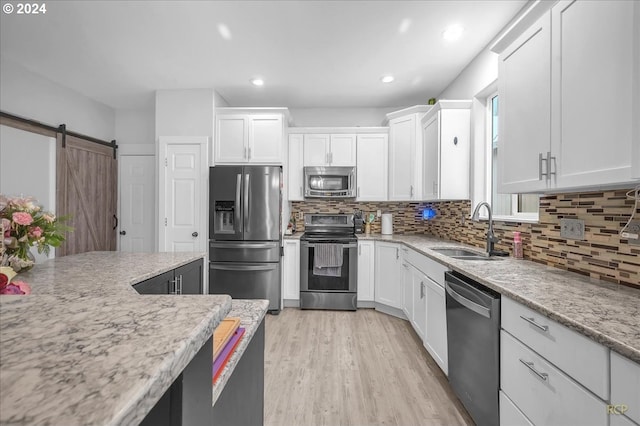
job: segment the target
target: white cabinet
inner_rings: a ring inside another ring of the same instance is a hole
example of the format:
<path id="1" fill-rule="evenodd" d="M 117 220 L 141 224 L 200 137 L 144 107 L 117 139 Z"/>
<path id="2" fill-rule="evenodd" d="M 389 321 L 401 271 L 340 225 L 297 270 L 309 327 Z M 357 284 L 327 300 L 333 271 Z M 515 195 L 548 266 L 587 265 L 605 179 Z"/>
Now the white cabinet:
<path id="1" fill-rule="evenodd" d="M 445 290 L 443 284 L 441 284 L 429 275 L 426 279 L 425 283 L 426 287 L 426 325 L 424 339 L 424 346 L 435 361 L 445 374 L 448 375 L 448 350 Z M 435 262 L 438 269 L 442 269 L 442 276 L 447 268 Z"/>
<path id="2" fill-rule="evenodd" d="M 402 303 L 403 291 L 401 282 L 398 278 L 401 276 L 402 270 L 400 255 L 400 244 L 376 241 L 375 246 L 375 302 L 397 309 L 402 309 Z"/>
<path id="3" fill-rule="evenodd" d="M 501 334 L 500 348 L 501 354 L 500 372 L 501 380 L 501 389 L 534 425 L 604 425 L 608 424 L 606 404 L 546 360 L 503 330 Z"/>
<path id="4" fill-rule="evenodd" d="M 374 302 L 375 292 L 374 294 L 375 284 L 375 245 L 374 241 L 358 241 L 358 258 L 357 299 L 359 307 L 363 306 L 362 302 Z"/>
<path id="5" fill-rule="evenodd" d="M 534 426 L 503 392 L 499 390 L 499 399 L 500 421 L 500 426 Z"/>
<path id="6" fill-rule="evenodd" d="M 437 102 L 435 106 L 422 117 L 423 152 L 422 173 L 422 200 L 443 199 L 469 199 L 470 127 L 470 113 L 471 101 L 457 101 L 443 100 Z"/>
<path id="7" fill-rule="evenodd" d="M 239 110 L 232 108 L 218 108 L 216 112 L 216 125 L 214 147 L 214 164 L 244 164 L 248 163 L 263 164 L 282 164 L 283 160 L 284 132 L 284 126 L 283 113 L 249 113 L 244 110 Z"/>
<path id="8" fill-rule="evenodd" d="M 624 415 L 640 424 L 640 364 L 634 362 L 614 352 L 611 352 L 611 405 L 618 406 L 617 411 L 621 411 L 621 405 L 626 407 Z M 623 417 L 617 414 L 611 416 L 612 421 L 614 417 Z"/>
<path id="9" fill-rule="evenodd" d="M 304 134 L 304 166 L 356 166 L 356 134 Z"/>
<path id="10" fill-rule="evenodd" d="M 287 170 L 287 193 L 289 201 L 302 201 L 304 197 L 303 157 L 303 134 L 290 134 L 288 139 L 288 162 L 285 169 Z"/>
<path id="11" fill-rule="evenodd" d="M 427 291 L 426 287 L 427 277 L 421 271 L 414 267 L 410 267 L 412 271 L 413 307 L 412 311 L 411 323 L 415 331 L 420 338 L 424 340 L 427 318 Z"/>
<path id="12" fill-rule="evenodd" d="M 632 122 L 640 120 L 640 116 L 633 117 L 633 84 L 638 82 L 639 69 L 634 69 L 634 44 L 640 44 L 640 40 L 634 37 L 634 9 L 640 8 L 639 2 L 619 1 L 599 2 L 581 0 L 560 2 L 552 8 L 552 55 L 559 60 L 552 64 L 552 93 L 552 108 L 556 124 L 553 128 L 551 149 L 557 189 L 629 182 L 632 178 Z"/>
<path id="13" fill-rule="evenodd" d="M 387 201 L 388 177 L 388 134 L 359 134 L 357 137 L 357 165 L 356 170 L 357 176 L 356 180 L 357 184 L 357 197 L 356 201 Z"/>
<path id="14" fill-rule="evenodd" d="M 300 292 L 300 239 L 283 239 L 283 246 L 282 273 L 282 290 L 283 298 L 285 301 L 284 306 L 297 306 L 297 301 L 299 304 Z M 286 304 L 288 300 L 290 304 Z"/>
<path id="15" fill-rule="evenodd" d="M 640 82 L 640 29 L 640 3 L 625 1 L 598 2 L 579 0 L 559 2 L 499 54 L 499 100 L 500 104 L 498 153 L 499 159 L 499 192 L 510 193 L 576 189 L 631 184 L 639 173 L 638 147 L 640 99 L 637 95 Z"/>
<path id="16" fill-rule="evenodd" d="M 390 201 L 397 201 L 420 200 L 422 196 L 422 131 L 420 120 L 424 114 L 431 108 L 423 105 L 392 113 L 386 115 L 389 121 L 389 182 L 388 197 Z"/>
<path id="17" fill-rule="evenodd" d="M 550 12 L 546 12 L 538 21 L 520 36 L 499 55 L 499 129 L 498 152 L 499 159 L 498 174 L 498 192 L 515 193 L 547 189 L 548 179 L 541 174 L 546 171 L 548 166 L 547 155 L 550 150 L 551 124 L 551 49 Z"/>
<path id="18" fill-rule="evenodd" d="M 402 274 L 401 278 L 402 288 L 402 310 L 408 320 L 411 321 L 413 314 L 413 269 L 407 262 L 403 260 L 402 263 Z"/>

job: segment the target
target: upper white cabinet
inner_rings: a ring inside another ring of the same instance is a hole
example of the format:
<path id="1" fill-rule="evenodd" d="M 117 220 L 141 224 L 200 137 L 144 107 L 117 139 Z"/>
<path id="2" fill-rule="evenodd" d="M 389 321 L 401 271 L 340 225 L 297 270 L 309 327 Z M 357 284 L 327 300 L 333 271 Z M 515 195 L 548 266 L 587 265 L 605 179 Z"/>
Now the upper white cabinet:
<path id="1" fill-rule="evenodd" d="M 303 134 L 290 134 L 288 138 L 288 161 L 285 168 L 287 176 L 287 193 L 289 201 L 302 201 L 304 197 L 303 157 Z"/>
<path id="2" fill-rule="evenodd" d="M 422 196 L 422 130 L 420 120 L 424 114 L 431 107 L 425 106 L 418 106 L 387 114 L 389 129 L 389 187 L 388 200 L 393 201 L 421 200 Z"/>
<path id="3" fill-rule="evenodd" d="M 356 166 L 356 134 L 304 134 L 304 166 Z"/>
<path id="4" fill-rule="evenodd" d="M 441 199 L 469 199 L 470 125 L 470 113 L 471 101 L 457 101 L 441 100 L 422 118 L 423 151 L 422 174 L 423 181 L 422 190 L 422 200 Z"/>
<path id="5" fill-rule="evenodd" d="M 214 164 L 282 164 L 283 160 L 284 132 L 286 109 L 271 109 L 267 112 L 257 110 L 229 108 L 217 108 L 216 113 L 216 123 L 214 147 Z"/>
<path id="6" fill-rule="evenodd" d="M 547 180 L 543 173 L 547 168 L 547 153 L 550 152 L 551 118 L 550 106 L 551 102 L 551 41 L 550 12 L 546 12 L 537 22 L 520 36 L 499 55 L 499 129 L 498 152 L 499 157 L 498 184 L 498 192 L 513 193 L 541 190 L 547 189 Z"/>
<path id="7" fill-rule="evenodd" d="M 388 175 L 388 134 L 359 134 L 357 137 L 357 165 L 356 170 L 357 176 L 356 180 L 357 184 L 357 197 L 356 201 L 387 201 Z"/>
<path id="8" fill-rule="evenodd" d="M 499 191 L 508 193 L 579 189 L 597 186 L 617 186 L 630 183 L 640 175 L 638 155 L 639 133 L 638 117 L 640 99 L 637 95 L 640 76 L 639 51 L 640 3 L 625 1 L 598 2 L 578 0 L 558 2 L 533 25 L 504 47 L 499 43 L 495 49 L 499 54 L 499 139 L 498 143 L 499 167 Z"/>

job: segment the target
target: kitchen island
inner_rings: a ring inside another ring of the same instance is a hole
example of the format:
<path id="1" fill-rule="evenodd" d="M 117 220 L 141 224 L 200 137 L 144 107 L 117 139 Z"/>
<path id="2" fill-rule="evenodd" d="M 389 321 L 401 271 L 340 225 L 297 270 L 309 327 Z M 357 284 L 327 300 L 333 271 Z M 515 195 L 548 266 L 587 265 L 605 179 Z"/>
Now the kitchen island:
<path id="1" fill-rule="evenodd" d="M 101 425 L 138 424 L 142 421 L 211 338 L 215 328 L 231 311 L 241 317 L 246 333 L 220 378 L 211 389 L 211 405 L 205 408 L 209 411 L 224 388 L 252 338 L 261 325 L 267 308 L 267 301 L 234 301 L 227 295 L 140 295 L 132 288 L 134 284 L 202 258 L 203 253 L 165 253 L 133 254 L 109 252 L 93 252 L 50 260 L 37 265 L 17 278 L 31 284 L 32 294 L 28 296 L 1 296 L 0 302 L 0 424 L 97 424 Z M 210 369 L 206 378 L 211 384 Z"/>

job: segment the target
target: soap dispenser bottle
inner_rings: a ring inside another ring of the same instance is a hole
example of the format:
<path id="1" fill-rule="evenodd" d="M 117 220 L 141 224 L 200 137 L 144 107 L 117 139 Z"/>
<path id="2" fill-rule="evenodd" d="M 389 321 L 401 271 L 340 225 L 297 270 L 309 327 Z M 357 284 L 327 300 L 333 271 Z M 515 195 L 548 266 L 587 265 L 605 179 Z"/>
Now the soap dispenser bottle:
<path id="1" fill-rule="evenodd" d="M 513 244 L 513 257 L 517 259 L 523 259 L 523 248 L 522 244 L 521 233 L 516 231 L 515 233 L 514 231 Z"/>

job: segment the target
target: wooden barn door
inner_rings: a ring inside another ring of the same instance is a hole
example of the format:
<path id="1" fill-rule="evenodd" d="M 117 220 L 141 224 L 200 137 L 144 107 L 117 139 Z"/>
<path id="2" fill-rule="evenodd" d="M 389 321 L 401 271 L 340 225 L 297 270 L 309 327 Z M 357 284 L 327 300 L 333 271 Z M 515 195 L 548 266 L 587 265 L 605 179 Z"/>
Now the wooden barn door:
<path id="1" fill-rule="evenodd" d="M 57 175 L 56 179 L 57 197 L 57 216 L 71 216 L 67 223 L 75 229 L 66 235 L 66 240 L 56 252 L 57 257 L 92 251 L 116 251 L 117 205 L 117 161 L 114 157 L 114 150 L 110 147 L 90 142 L 67 134 L 65 146 L 62 145 L 62 135 L 57 136 Z"/>

